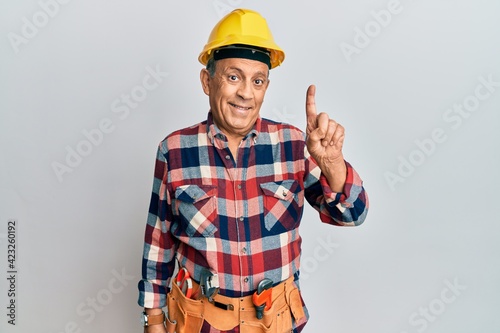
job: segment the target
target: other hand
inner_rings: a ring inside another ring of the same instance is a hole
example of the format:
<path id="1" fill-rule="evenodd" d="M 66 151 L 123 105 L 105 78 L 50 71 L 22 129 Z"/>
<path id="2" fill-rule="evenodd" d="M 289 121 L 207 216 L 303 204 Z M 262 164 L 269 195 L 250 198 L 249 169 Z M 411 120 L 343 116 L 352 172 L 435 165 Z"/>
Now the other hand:
<path id="1" fill-rule="evenodd" d="M 345 135 L 343 126 L 339 124 L 334 120 L 330 118 L 328 114 L 323 112 L 317 115 L 315 100 L 315 95 L 316 87 L 312 85 L 307 89 L 306 100 L 306 108 L 307 126 L 306 130 L 307 138 L 306 144 L 309 152 L 316 161 L 322 170 L 328 165 L 344 163 L 342 150 Z"/>

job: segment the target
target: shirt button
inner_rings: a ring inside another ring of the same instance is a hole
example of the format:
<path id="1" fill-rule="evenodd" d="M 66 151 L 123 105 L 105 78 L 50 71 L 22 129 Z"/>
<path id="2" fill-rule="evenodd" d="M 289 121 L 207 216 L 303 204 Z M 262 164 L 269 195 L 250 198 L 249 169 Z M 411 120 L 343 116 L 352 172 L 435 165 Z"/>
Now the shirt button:
<path id="1" fill-rule="evenodd" d="M 244 255 L 247 251 L 246 247 L 243 247 L 241 250 L 241 251 Z"/>
<path id="2" fill-rule="evenodd" d="M 228 160 L 231 158 L 229 157 L 231 156 L 227 155 L 224 157 Z"/>
<path id="3" fill-rule="evenodd" d="M 243 188 L 242 187 L 241 184 L 238 184 L 237 187 L 239 189 Z"/>
<path id="4" fill-rule="evenodd" d="M 244 221 L 244 217 L 242 215 L 239 219 L 240 221 Z"/>
<path id="5" fill-rule="evenodd" d="M 249 279 L 247 276 L 244 280 L 245 283 L 248 283 Z"/>

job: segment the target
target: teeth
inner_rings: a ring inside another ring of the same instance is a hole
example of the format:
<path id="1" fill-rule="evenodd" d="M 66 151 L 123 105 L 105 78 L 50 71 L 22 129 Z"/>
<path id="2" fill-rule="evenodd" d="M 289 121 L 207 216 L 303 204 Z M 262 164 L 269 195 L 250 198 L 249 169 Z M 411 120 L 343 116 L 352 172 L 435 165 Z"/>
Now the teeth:
<path id="1" fill-rule="evenodd" d="M 243 107 L 233 104 L 231 104 L 232 106 L 241 110 L 248 110 L 251 108 L 249 107 Z"/>

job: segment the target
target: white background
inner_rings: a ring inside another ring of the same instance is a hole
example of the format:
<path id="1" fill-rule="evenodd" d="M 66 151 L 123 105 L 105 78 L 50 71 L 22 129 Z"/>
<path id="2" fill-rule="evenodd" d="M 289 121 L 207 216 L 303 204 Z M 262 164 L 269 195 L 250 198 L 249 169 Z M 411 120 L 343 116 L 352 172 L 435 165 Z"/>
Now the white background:
<path id="1" fill-rule="evenodd" d="M 56 0 L 1 1 L 0 6 L 0 240 L 0 267 L 7 272 L 7 220 L 18 219 L 16 326 L 7 324 L 7 273 L 0 274 L 0 332 L 140 332 L 137 298 L 143 235 L 151 189 L 156 146 L 170 131 L 205 120 L 209 101 L 200 88 L 197 57 L 216 22 L 233 7 L 253 8 L 266 17 L 277 43 L 286 51 L 286 61 L 273 72 L 261 116 L 305 126 L 305 92 L 308 84 L 317 84 L 317 105 L 346 127 L 345 155 L 362 177 L 372 205 L 365 224 L 357 228 L 338 228 L 321 224 L 316 213 L 308 207 L 302 221 L 303 249 L 303 293 L 312 318 L 304 332 L 412 333 L 416 332 L 491 333 L 500 331 L 500 290 L 498 201 L 500 76 L 500 2 L 488 0 L 272 1 L 227 0 L 182 1 L 74 0 L 43 11 L 43 5 Z M 156 87 L 140 97 L 141 87 L 149 69 L 162 72 Z M 90 145 L 83 132 L 94 131 L 104 122 L 106 131 Z M 66 160 L 69 151 L 79 149 L 87 155 L 69 165 Z M 126 107 L 121 98 L 134 92 L 138 97 L 133 107 Z M 436 128 L 440 142 L 429 143 Z M 480 79 L 497 82 L 487 89 Z M 453 111 L 454 106 L 464 108 L 463 117 Z M 354 53 L 343 52 L 349 43 Z M 416 166 L 402 165 L 411 159 Z M 391 8 L 391 17 L 381 15 Z M 415 141 L 428 144 L 421 149 Z"/>

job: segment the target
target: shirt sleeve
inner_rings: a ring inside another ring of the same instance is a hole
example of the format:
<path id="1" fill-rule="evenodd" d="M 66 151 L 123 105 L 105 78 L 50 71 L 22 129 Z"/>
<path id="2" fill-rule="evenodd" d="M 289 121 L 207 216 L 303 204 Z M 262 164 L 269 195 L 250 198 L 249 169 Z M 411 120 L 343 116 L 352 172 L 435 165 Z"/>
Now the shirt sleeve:
<path id="1" fill-rule="evenodd" d="M 166 296 L 169 291 L 171 277 L 175 268 L 175 263 L 174 258 L 177 245 L 174 238 L 170 232 L 170 226 L 172 222 L 172 218 L 171 199 L 167 190 L 168 174 L 168 168 L 165 151 L 161 143 L 157 152 L 152 192 L 145 232 L 142 265 L 142 278 L 138 284 L 139 294 L 138 303 L 141 307 L 152 308 L 163 308 L 166 304 Z"/>
<path id="2" fill-rule="evenodd" d="M 306 200 L 319 212 L 321 221 L 331 224 L 342 226 L 356 226 L 362 224 L 366 217 L 368 211 L 369 203 L 367 194 L 363 186 L 363 182 L 358 174 L 348 162 L 345 162 L 347 169 L 346 181 L 342 193 L 335 192 L 331 189 L 326 178 L 321 172 L 315 161 L 306 153 L 306 169 L 305 194 Z"/>

